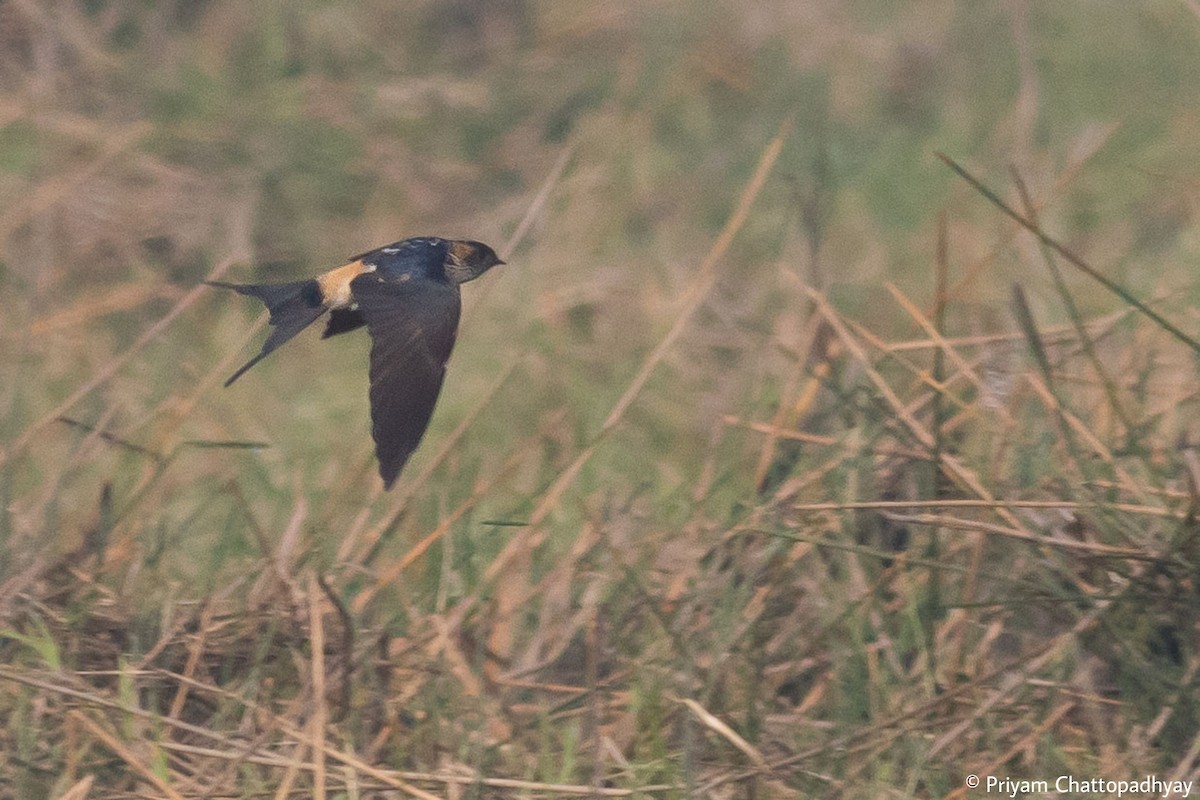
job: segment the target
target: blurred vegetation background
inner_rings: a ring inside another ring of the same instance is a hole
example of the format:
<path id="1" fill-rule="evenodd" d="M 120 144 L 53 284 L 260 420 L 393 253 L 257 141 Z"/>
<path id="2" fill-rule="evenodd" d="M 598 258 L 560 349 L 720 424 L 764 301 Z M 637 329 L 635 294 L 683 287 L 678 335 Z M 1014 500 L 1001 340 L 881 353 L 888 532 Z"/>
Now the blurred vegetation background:
<path id="1" fill-rule="evenodd" d="M 1042 249 L 935 158 L 945 152 L 1021 207 L 1014 176 L 1024 182 L 1046 231 L 1188 332 L 1196 333 L 1200 132 L 1200 7 L 1188 2 L 805 2 L 427 2 L 10 0 L 0 4 L 0 605 L 0 768 L 14 797 L 42 797 L 82 785 L 92 798 L 198 792 L 353 791 L 347 772 L 405 791 L 342 760 L 335 787 L 331 747 L 433 792 L 488 797 L 607 791 L 645 796 L 948 796 L 967 775 L 1196 775 L 1194 495 L 1196 356 L 1078 271 L 1057 282 Z M 292 281 L 412 234 L 480 239 L 504 251 L 509 264 L 464 288 L 465 319 L 433 425 L 394 493 L 381 493 L 368 434 L 365 337 L 300 336 L 227 391 L 220 382 L 255 350 L 264 330 L 253 303 L 199 286 L 203 279 Z M 978 500 L 955 524 L 931 510 L 860 508 L 855 502 Z M 249 736 L 261 760 L 197 756 L 174 719 L 211 731 L 206 747 L 236 754 Z M 1013 316 L 1012 285 L 1020 285 L 1046 341 Z M 988 505 L 994 497 L 1050 504 L 1005 512 Z M 926 321 L 959 345 L 934 348 Z M 1048 374 L 1025 354 L 1050 347 Z"/>

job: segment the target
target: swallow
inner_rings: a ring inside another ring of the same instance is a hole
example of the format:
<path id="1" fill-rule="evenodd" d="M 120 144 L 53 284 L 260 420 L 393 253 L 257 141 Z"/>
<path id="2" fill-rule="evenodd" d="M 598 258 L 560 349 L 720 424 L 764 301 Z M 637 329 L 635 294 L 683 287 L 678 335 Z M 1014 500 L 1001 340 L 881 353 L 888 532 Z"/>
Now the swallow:
<path id="1" fill-rule="evenodd" d="M 375 450 L 385 488 L 390 489 L 426 431 L 442 385 L 447 363 L 456 339 L 461 308 L 460 285 L 503 263 L 491 247 L 476 241 L 419 237 L 406 239 L 353 257 L 349 262 L 308 280 L 276 284 L 242 284 L 208 282 L 263 301 L 268 310 L 271 330 L 259 353 L 231 375 L 224 385 L 228 387 L 255 364 L 328 312 L 329 316 L 322 339 L 366 327 L 372 342 L 369 360 L 369 397 Z"/>

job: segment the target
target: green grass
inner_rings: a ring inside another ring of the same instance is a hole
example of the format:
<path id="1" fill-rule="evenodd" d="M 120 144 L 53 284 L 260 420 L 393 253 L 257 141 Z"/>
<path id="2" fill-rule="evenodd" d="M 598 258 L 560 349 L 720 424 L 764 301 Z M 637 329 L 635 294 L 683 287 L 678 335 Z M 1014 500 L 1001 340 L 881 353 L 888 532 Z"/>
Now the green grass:
<path id="1" fill-rule="evenodd" d="M 0 798 L 202 796 L 658 797 L 978 797 L 964 777 L 1191 778 L 1196 738 L 1197 378 L 1195 248 L 1197 23 L 1187 4 L 769 3 L 352 3 L 209 3 L 0 5 L 0 578 Z M 365 337 L 300 336 L 228 390 L 220 385 L 263 336 L 250 302 L 198 286 L 204 278 L 283 280 L 311 274 L 374 246 L 417 233 L 478 238 L 504 250 L 509 264 L 465 288 L 464 325 L 431 429 L 394 491 L 382 493 L 369 443 Z M 1015 169 L 1049 238 L 1127 293 L 1115 293 L 1036 241 L 936 158 L 950 156 L 1026 217 Z"/>

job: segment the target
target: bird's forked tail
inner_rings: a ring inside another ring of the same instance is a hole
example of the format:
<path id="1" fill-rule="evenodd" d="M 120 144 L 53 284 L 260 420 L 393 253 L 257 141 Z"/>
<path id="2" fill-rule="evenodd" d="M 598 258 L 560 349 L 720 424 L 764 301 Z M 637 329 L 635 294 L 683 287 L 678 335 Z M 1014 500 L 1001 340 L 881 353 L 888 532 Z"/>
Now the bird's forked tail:
<path id="1" fill-rule="evenodd" d="M 258 354 L 232 374 L 224 385 L 229 386 L 244 373 L 274 350 L 321 317 L 328 310 L 323 302 L 318 281 L 309 280 L 278 284 L 236 284 L 212 281 L 207 281 L 210 285 L 233 290 L 245 295 L 257 298 L 265 304 L 270 314 L 269 323 L 273 328 Z"/>

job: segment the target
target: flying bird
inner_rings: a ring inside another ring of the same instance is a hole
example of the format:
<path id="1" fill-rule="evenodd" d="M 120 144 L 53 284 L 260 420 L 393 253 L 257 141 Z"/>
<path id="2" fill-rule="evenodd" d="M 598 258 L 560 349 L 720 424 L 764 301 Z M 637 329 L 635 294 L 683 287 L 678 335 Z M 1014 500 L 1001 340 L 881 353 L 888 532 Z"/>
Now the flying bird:
<path id="1" fill-rule="evenodd" d="M 329 312 L 329 316 L 322 339 L 366 326 L 371 341 L 369 376 L 372 431 L 381 477 L 389 490 L 426 431 L 443 382 L 447 362 L 454 346 L 461 309 L 460 285 L 503 263 L 491 247 L 475 241 L 416 236 L 356 256 L 347 263 L 308 280 L 277 284 L 208 283 L 259 299 L 268 307 L 272 329 L 258 354 L 239 369 L 224 383 L 227 387 L 268 354 Z"/>

